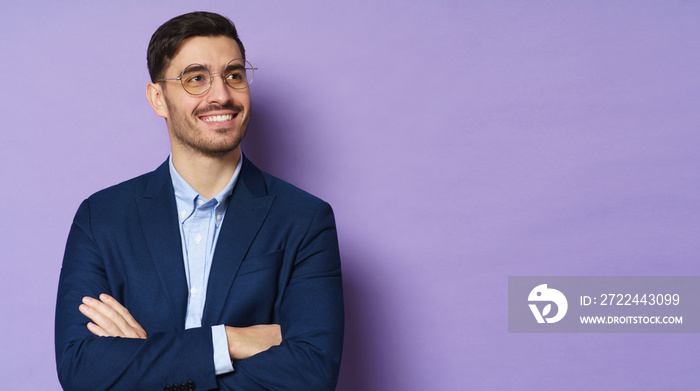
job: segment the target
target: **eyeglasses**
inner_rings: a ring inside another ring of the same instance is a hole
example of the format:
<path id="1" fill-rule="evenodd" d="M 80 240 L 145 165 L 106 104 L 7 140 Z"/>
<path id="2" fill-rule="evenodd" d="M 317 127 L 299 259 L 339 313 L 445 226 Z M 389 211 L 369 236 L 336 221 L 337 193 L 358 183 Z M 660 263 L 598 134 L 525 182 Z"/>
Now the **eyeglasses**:
<path id="1" fill-rule="evenodd" d="M 159 79 L 155 82 L 179 80 L 185 91 L 190 94 L 195 96 L 205 94 L 211 87 L 214 75 L 221 74 L 225 83 L 230 87 L 234 89 L 244 89 L 248 87 L 253 79 L 255 69 L 248 61 L 241 59 L 234 59 L 228 63 L 222 72 L 211 73 L 206 66 L 199 64 L 191 64 L 186 67 L 178 78 Z"/>

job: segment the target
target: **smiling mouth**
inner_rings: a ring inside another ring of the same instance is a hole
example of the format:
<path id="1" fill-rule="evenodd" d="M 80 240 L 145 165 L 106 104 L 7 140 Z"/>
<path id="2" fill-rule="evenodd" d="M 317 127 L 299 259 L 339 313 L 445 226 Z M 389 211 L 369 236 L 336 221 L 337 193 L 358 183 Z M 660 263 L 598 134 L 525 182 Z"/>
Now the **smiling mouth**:
<path id="1" fill-rule="evenodd" d="M 201 117 L 201 120 L 205 122 L 224 122 L 232 120 L 233 118 L 237 116 L 237 114 L 229 114 L 227 115 L 217 115 L 213 116 Z"/>

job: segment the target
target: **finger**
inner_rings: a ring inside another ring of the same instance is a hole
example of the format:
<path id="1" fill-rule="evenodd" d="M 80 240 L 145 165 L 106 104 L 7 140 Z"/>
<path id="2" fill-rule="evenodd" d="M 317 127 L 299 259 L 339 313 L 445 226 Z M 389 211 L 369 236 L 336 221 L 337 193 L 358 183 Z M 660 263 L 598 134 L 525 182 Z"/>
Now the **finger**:
<path id="1" fill-rule="evenodd" d="M 94 308 L 96 300 L 84 300 L 84 304 L 79 305 L 80 312 L 91 320 L 96 325 L 104 332 L 99 336 L 121 336 L 121 330 L 106 316 L 101 312 Z"/>
<path id="2" fill-rule="evenodd" d="M 82 313 L 94 322 L 94 327 L 88 325 L 88 329 L 96 335 L 103 336 L 134 338 L 139 338 L 143 339 L 147 338 L 146 332 L 139 325 L 136 329 L 131 327 L 115 310 L 98 300 L 86 297 L 83 304 L 79 307 Z"/>
<path id="3" fill-rule="evenodd" d="M 141 326 L 134 318 L 126 307 L 125 307 L 115 299 L 109 295 L 102 293 L 99 297 L 102 302 L 108 306 L 113 310 L 125 321 L 128 326 L 123 329 L 127 334 L 134 333 L 130 337 L 142 338 L 146 338 L 147 336 L 146 332 Z"/>
<path id="4" fill-rule="evenodd" d="M 87 316 L 91 318 L 97 325 L 101 327 L 112 336 L 126 337 L 133 338 L 138 338 L 138 336 L 127 322 L 121 315 L 121 314 L 108 305 L 99 300 L 98 300 L 87 297 L 83 300 L 84 305 L 88 306 L 89 310 Z"/>
<path id="5" fill-rule="evenodd" d="M 87 325 L 88 330 L 94 334 L 101 337 L 110 336 L 105 330 L 95 324 L 96 323 L 89 322 Z"/>
<path id="6" fill-rule="evenodd" d="M 101 301 L 109 307 L 114 312 L 108 312 L 110 317 L 119 327 L 124 336 L 130 338 L 146 338 L 146 333 L 125 307 L 120 304 L 117 300 L 108 295 L 104 294 L 100 296 Z"/>

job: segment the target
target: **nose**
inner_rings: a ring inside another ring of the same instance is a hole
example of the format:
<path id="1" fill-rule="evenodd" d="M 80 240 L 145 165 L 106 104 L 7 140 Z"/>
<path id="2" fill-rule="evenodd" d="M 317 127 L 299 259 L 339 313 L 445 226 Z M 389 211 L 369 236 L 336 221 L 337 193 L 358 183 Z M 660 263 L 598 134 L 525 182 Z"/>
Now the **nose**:
<path id="1" fill-rule="evenodd" d="M 218 72 L 211 75 L 212 79 L 210 89 L 206 95 L 209 102 L 216 102 L 222 104 L 228 102 L 232 100 L 231 95 L 231 89 L 224 80 L 224 73 Z"/>

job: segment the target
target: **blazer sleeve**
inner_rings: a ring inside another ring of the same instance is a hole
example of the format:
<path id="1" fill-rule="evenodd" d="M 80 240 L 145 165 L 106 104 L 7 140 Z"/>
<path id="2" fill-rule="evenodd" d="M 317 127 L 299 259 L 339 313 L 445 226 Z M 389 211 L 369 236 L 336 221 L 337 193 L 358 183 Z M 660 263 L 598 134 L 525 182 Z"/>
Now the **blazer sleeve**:
<path id="1" fill-rule="evenodd" d="M 117 297 L 110 287 L 102 253 L 95 241 L 91 230 L 90 205 L 87 199 L 79 207 L 69 233 L 59 281 L 55 320 L 55 342 L 57 369 L 60 382 L 65 390 L 163 390 L 165 385 L 188 384 L 195 385 L 197 390 L 208 390 L 217 388 L 213 357 L 213 351 L 210 327 L 149 333 L 148 339 L 132 339 L 113 337 L 96 337 L 86 328 L 88 319 L 77 310 L 84 296 L 96 297 L 101 293 L 107 293 Z"/>
<path id="2" fill-rule="evenodd" d="M 247 359 L 234 362 L 234 372 L 219 376 L 219 386 L 221 390 L 332 390 L 336 387 L 342 350 L 344 327 L 344 315 L 340 260 L 335 222 L 331 206 L 323 201 L 317 208 L 296 251 L 285 255 L 293 257 L 293 270 L 282 296 L 277 315 L 282 332 L 282 344 Z"/>

